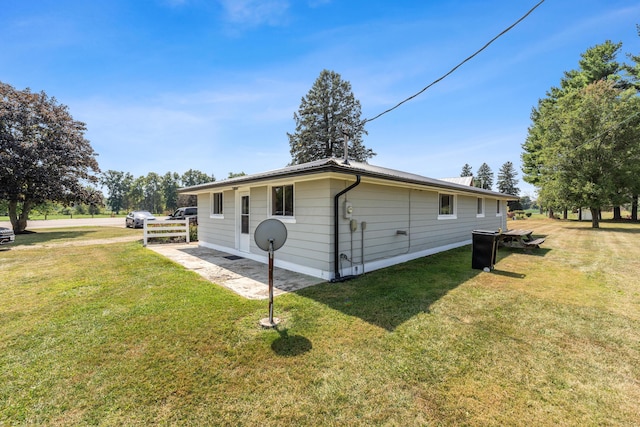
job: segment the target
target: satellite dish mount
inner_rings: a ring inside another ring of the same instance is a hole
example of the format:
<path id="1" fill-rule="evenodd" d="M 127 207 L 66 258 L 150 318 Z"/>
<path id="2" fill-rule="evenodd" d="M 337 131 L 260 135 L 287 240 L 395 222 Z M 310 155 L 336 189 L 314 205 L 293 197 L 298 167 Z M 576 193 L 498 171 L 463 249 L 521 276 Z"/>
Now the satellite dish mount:
<path id="1" fill-rule="evenodd" d="M 268 219 L 261 222 L 256 229 L 254 233 L 254 238 L 258 247 L 264 251 L 268 251 L 269 257 L 269 263 L 268 267 L 269 275 L 269 317 L 261 319 L 260 324 L 266 328 L 275 328 L 281 320 L 273 317 L 273 278 L 274 252 L 283 246 L 287 238 L 287 230 L 284 224 L 280 221 L 276 219 Z"/>

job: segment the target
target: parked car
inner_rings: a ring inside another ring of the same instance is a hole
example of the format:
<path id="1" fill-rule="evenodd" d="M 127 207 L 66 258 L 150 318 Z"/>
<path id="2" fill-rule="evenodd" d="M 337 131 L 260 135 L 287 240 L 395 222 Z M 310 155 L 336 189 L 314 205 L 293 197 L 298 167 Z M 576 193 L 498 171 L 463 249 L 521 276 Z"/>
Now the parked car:
<path id="1" fill-rule="evenodd" d="M 183 220 L 189 218 L 190 224 L 197 224 L 197 207 L 183 207 L 176 209 L 176 211 L 167 218 L 170 220 Z"/>
<path id="2" fill-rule="evenodd" d="M 129 213 L 126 217 L 125 222 L 125 227 L 139 228 L 143 227 L 145 219 L 150 220 L 154 220 L 156 219 L 154 215 L 147 211 L 134 211 Z"/>
<path id="3" fill-rule="evenodd" d="M 0 227 L 0 245 L 3 245 L 13 243 L 15 240 L 15 235 L 12 229 L 3 227 Z"/>

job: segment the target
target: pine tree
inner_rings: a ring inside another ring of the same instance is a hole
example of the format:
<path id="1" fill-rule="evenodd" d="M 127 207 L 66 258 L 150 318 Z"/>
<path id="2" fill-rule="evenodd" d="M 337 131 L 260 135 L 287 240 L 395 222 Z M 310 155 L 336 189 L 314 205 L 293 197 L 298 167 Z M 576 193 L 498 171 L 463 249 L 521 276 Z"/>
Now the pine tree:
<path id="1" fill-rule="evenodd" d="M 473 176 L 472 169 L 472 167 L 467 163 L 466 162 L 462 169 L 460 176 L 460 177 L 464 177 Z"/>
<path id="2" fill-rule="evenodd" d="M 511 161 L 507 161 L 509 162 L 504 163 L 498 172 L 498 176 L 496 184 L 499 192 L 512 195 L 519 195 L 520 190 L 517 186 L 518 180 L 516 179 L 517 173 Z"/>
<path id="3" fill-rule="evenodd" d="M 485 163 L 483 163 L 478 170 L 476 178 L 474 181 L 476 186 L 480 188 L 491 190 L 492 188 L 494 175 L 489 166 Z"/>
<path id="4" fill-rule="evenodd" d="M 360 102 L 353 96 L 350 83 L 341 79 L 341 75 L 333 71 L 323 70 L 307 95 L 302 98 L 298 112 L 294 114 L 296 128 L 293 134 L 287 133 L 290 142 L 291 164 L 298 164 L 330 157 L 344 157 L 344 132 L 348 134 L 349 142 L 348 157 L 356 161 L 365 162 L 376 154 L 372 150 L 367 148 L 363 145 L 362 136 L 367 133 L 364 129 L 361 117 L 361 109 Z"/>

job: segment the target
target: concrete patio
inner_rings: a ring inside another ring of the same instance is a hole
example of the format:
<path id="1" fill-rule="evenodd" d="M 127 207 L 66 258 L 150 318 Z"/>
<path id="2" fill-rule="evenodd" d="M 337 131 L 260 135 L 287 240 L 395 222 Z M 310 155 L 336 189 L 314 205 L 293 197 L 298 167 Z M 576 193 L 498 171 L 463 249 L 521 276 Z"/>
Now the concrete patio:
<path id="1" fill-rule="evenodd" d="M 149 244 L 147 248 L 166 257 L 190 270 L 194 271 L 209 281 L 227 288 L 248 299 L 268 299 L 268 265 L 249 259 L 239 257 L 223 252 L 198 246 L 196 242 L 189 244 Z M 325 282 L 325 280 L 293 272 L 275 267 L 273 275 L 274 296 L 286 293 Z"/>

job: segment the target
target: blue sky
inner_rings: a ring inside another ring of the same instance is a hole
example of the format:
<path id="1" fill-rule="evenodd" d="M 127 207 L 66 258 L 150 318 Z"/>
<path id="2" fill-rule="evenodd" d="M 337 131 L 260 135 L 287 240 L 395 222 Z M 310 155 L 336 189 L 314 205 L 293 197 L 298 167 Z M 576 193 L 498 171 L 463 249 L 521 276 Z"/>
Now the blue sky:
<path id="1" fill-rule="evenodd" d="M 353 94 L 361 101 L 363 118 L 370 118 L 415 93 L 462 61 L 534 6 L 538 0 L 453 0 L 449 1 L 331 0 L 38 0 L 4 1 L 0 18 L 0 80 L 19 89 L 43 90 L 68 106 L 73 117 L 88 124 L 87 137 L 96 151 L 101 169 L 131 172 L 134 176 L 197 169 L 222 179 L 232 172 L 254 173 L 284 167 L 290 160 L 287 132 L 294 132 L 293 114 L 323 68 L 335 71 L 352 84 Z M 577 68 L 581 52 L 608 39 L 623 43 L 622 53 L 640 54 L 640 40 L 635 29 L 640 20 L 640 2 L 625 0 L 547 0 L 534 13 L 459 70 L 405 105 L 367 124 L 364 144 L 378 153 L 369 163 L 435 178 L 458 176 L 465 162 L 475 171 L 485 161 L 496 174 L 503 163 L 511 160 L 518 170 L 522 194 L 533 195 L 533 188 L 521 180 L 520 154 L 530 121 L 530 110 L 551 86 L 558 85 L 564 71 Z"/>

